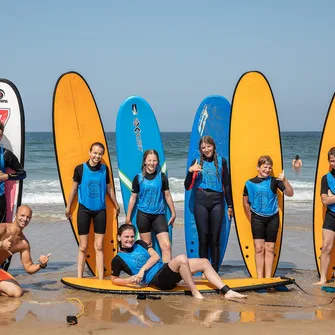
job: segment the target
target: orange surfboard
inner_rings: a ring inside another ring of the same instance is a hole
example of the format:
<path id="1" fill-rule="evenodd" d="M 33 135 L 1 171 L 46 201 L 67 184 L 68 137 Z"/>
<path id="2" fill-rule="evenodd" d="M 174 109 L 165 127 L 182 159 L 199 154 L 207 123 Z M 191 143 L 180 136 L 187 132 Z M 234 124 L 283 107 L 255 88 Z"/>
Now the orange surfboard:
<path id="1" fill-rule="evenodd" d="M 106 140 L 98 109 L 91 91 L 84 79 L 78 73 L 70 72 L 62 75 L 57 82 L 54 93 L 53 106 L 53 130 L 55 151 L 60 181 L 65 204 L 66 206 L 72 185 L 72 180 L 75 167 L 87 161 L 89 158 L 88 154 L 91 144 L 98 141 L 102 143 L 106 149 L 102 162 L 109 167 L 110 175 L 110 180 L 113 185 L 113 177 Z M 107 218 L 106 233 L 104 239 L 104 254 L 105 276 L 111 275 L 111 261 L 117 251 L 117 221 L 115 217 L 115 209 L 110 199 L 106 194 Z M 94 232 L 92 223 L 90 227 L 88 252 L 86 262 L 92 274 L 97 274 L 94 245 Z M 77 216 L 78 206 L 77 195 L 72 205 L 72 219 L 70 222 L 77 243 L 79 243 L 79 238 L 77 226 Z"/>

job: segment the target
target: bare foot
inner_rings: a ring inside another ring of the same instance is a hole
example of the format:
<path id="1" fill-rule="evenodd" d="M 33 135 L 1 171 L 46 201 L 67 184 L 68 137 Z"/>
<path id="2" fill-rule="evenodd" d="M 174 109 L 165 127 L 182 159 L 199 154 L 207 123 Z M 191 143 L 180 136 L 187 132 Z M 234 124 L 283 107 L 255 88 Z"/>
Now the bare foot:
<path id="1" fill-rule="evenodd" d="M 313 285 L 318 286 L 325 285 L 327 282 L 323 280 L 320 280 L 320 281 L 313 283 Z"/>
<path id="2" fill-rule="evenodd" d="M 232 290 L 230 290 L 225 294 L 224 298 L 228 300 L 238 298 L 247 298 L 247 295 L 244 295 L 239 293 Z"/>

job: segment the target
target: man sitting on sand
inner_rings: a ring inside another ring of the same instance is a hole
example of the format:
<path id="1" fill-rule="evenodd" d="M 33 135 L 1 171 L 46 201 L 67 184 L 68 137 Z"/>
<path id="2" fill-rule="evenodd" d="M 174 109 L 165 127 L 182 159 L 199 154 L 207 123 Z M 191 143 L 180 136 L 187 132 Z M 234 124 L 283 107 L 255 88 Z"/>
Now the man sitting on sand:
<path id="1" fill-rule="evenodd" d="M 323 238 L 322 250 L 320 260 L 320 280 L 313 285 L 322 285 L 326 284 L 327 280 L 327 274 L 330 261 L 330 258 L 335 236 L 335 147 L 332 147 L 328 153 L 328 159 L 331 171 L 322 177 L 321 184 L 321 201 L 327 208 L 322 229 L 322 240 Z"/>
<path id="2" fill-rule="evenodd" d="M 202 300 L 203 296 L 198 290 L 192 278 L 192 273 L 203 272 L 208 281 L 218 289 L 224 295 L 226 299 L 245 298 L 246 296 L 232 290 L 226 285 L 222 281 L 209 262 L 206 258 L 195 258 L 189 259 L 184 255 L 179 255 L 175 257 L 167 263 L 163 263 L 156 251 L 143 241 L 140 240 L 135 242 L 136 228 L 129 224 L 122 224 L 118 230 L 118 240 L 120 244 L 120 252 L 112 259 L 112 273 L 111 280 L 114 285 L 126 286 L 129 284 L 143 284 L 163 290 L 170 290 L 176 287 L 182 279 L 188 287 L 195 298 Z M 127 278 L 119 278 L 121 270 L 132 276 Z"/>
<path id="3" fill-rule="evenodd" d="M 25 205 L 18 207 L 15 219 L 12 223 L 4 223 L 0 224 L 0 264 L 2 264 L 7 258 L 15 253 L 20 252 L 21 261 L 25 269 L 28 274 L 33 274 L 47 267 L 50 254 L 46 256 L 41 255 L 38 260 L 40 264 L 34 264 L 31 258 L 30 245 L 28 241 L 22 232 L 22 231 L 30 222 L 32 215 L 32 211 L 30 207 Z M 1 269 L 0 270 L 0 295 L 11 297 L 19 297 L 23 295 L 23 291 L 18 282 L 7 272 Z"/>

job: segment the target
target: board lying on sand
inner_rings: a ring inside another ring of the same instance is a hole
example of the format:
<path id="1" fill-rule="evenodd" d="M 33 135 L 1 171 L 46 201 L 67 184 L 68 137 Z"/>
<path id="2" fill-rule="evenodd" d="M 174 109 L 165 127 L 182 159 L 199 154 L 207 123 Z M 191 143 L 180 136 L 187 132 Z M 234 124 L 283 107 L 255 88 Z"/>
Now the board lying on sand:
<path id="1" fill-rule="evenodd" d="M 95 278 L 75 278 L 65 277 L 60 280 L 65 285 L 78 289 L 102 293 L 127 294 L 138 294 L 143 293 L 147 294 L 168 295 L 187 295 L 191 294 L 189 289 L 184 283 L 171 290 L 163 291 L 149 287 L 139 287 L 121 286 L 113 285 L 110 279 L 99 280 Z M 294 283 L 294 279 L 288 278 L 281 278 L 265 278 L 261 279 L 255 278 L 229 279 L 223 279 L 224 283 L 226 284 L 236 291 L 247 291 L 260 289 L 271 288 L 278 286 L 288 285 Z M 196 280 L 195 282 L 198 289 L 201 293 L 213 293 L 218 292 L 213 285 L 209 284 L 207 280 Z"/>
<path id="2" fill-rule="evenodd" d="M 2 139 L 0 143 L 0 146 L 13 152 L 23 167 L 24 164 L 25 134 L 25 124 L 24 111 L 21 97 L 17 88 L 13 83 L 5 79 L 0 79 L 0 122 L 3 123 L 5 127 Z M 19 181 L 6 181 L 5 184 L 6 206 L 6 218 L 4 218 L 4 222 L 12 222 L 15 216 L 16 208 L 21 205 L 23 180 Z M 9 257 L 3 265 L 4 270 L 8 270 L 10 263 L 10 259 Z M 6 173 L 11 173 L 11 169 L 6 169 Z"/>
<path id="3" fill-rule="evenodd" d="M 314 197 L 313 226 L 314 253 L 317 269 L 320 275 L 320 260 L 322 245 L 322 227 L 327 207 L 322 204 L 320 193 L 321 191 L 321 178 L 330 171 L 330 166 L 328 160 L 328 151 L 333 147 L 335 147 L 334 133 L 335 125 L 335 95 L 334 95 L 330 104 L 326 119 L 325 120 L 323 131 L 320 144 L 318 159 L 315 178 Z M 335 246 L 332 247 L 330 262 L 327 273 L 327 280 L 334 279 L 335 267 Z"/>
<path id="4" fill-rule="evenodd" d="M 167 175 L 167 168 L 165 159 L 164 150 L 159 127 L 152 109 L 146 100 L 137 96 L 133 96 L 126 99 L 121 105 L 118 112 L 116 124 L 116 145 L 118 164 L 118 170 L 125 213 L 127 213 L 128 206 L 131 194 L 132 186 L 132 181 L 135 176 L 141 172 L 141 168 L 143 155 L 146 150 L 153 149 L 158 152 L 160 162 L 158 169 Z M 160 249 L 157 240 L 153 232 L 152 237 L 153 245 L 156 251 L 160 253 Z M 136 204 L 132 212 L 131 221 L 136 227 L 136 215 L 137 211 Z M 168 223 L 171 216 L 170 210 L 165 202 L 165 216 Z M 169 224 L 169 231 L 170 239 L 172 242 L 172 226 Z"/>
<path id="5" fill-rule="evenodd" d="M 85 80 L 78 73 L 70 72 L 62 75 L 57 82 L 54 93 L 53 110 L 53 127 L 55 152 L 61 186 L 65 204 L 66 204 L 71 190 L 74 170 L 76 166 L 89 160 L 88 152 L 92 143 L 96 142 L 100 142 L 104 145 L 106 150 L 102 162 L 107 165 L 110 171 L 110 181 L 113 186 L 113 177 L 107 145 L 103 128 L 98 110 L 93 96 Z M 111 275 L 111 261 L 117 251 L 117 221 L 115 215 L 115 207 L 110 199 L 106 194 L 107 216 L 107 220 L 106 231 L 104 239 L 104 252 L 105 276 Z M 94 235 L 93 224 L 90 225 L 89 242 L 86 262 L 91 272 L 96 274 L 96 263 L 94 245 Z M 77 217 L 78 205 L 77 195 L 73 202 L 71 211 L 72 215 L 71 226 L 78 244 L 79 240 L 77 225 Z"/>
<path id="6" fill-rule="evenodd" d="M 227 99 L 221 96 L 213 95 L 205 98 L 201 103 L 195 115 L 191 134 L 187 165 L 187 171 L 194 159 L 199 159 L 199 142 L 202 136 L 211 136 L 214 140 L 216 144 L 216 153 L 228 161 L 229 139 L 229 131 L 231 106 Z M 188 257 L 193 258 L 199 257 L 199 250 L 198 233 L 194 216 L 195 194 L 196 189 L 193 186 L 192 190 L 185 191 L 184 213 L 185 221 L 184 227 L 186 244 L 186 249 Z M 222 221 L 222 225 L 220 241 L 220 265 L 221 265 L 226 249 L 228 241 L 231 223 L 228 219 L 226 201 L 224 200 L 225 207 L 224 212 L 225 214 Z"/>
<path id="7" fill-rule="evenodd" d="M 236 86 L 232 102 L 232 108 L 230 130 L 230 169 L 233 201 L 234 205 L 234 218 L 239 242 L 244 261 L 249 273 L 253 277 L 257 277 L 255 258 L 255 253 L 250 221 L 245 213 L 242 200 L 244 187 L 247 180 L 257 176 L 258 173 L 256 168 L 259 157 L 265 155 L 269 155 L 273 161 L 273 176 L 277 176 L 281 173 L 283 168 L 280 132 L 276 108 L 274 98 L 269 84 L 264 75 L 258 72 L 250 72 L 243 74 Z M 278 264 L 282 241 L 284 200 L 281 192 L 277 190 L 279 211 L 279 228 L 274 253 L 274 260 L 272 270 L 272 277 L 274 275 Z"/>

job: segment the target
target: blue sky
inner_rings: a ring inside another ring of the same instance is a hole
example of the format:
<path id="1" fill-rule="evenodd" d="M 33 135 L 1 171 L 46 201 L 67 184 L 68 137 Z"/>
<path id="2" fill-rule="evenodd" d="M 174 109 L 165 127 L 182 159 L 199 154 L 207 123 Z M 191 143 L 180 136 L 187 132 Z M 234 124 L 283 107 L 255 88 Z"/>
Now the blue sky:
<path id="1" fill-rule="evenodd" d="M 0 76 L 14 82 L 21 93 L 25 110 L 27 131 L 51 131 L 52 99 L 54 87 L 58 78 L 62 73 L 73 70 L 83 75 L 95 96 L 106 131 L 114 131 L 117 112 L 122 101 L 131 95 L 140 95 L 148 101 L 154 110 L 162 131 L 190 131 L 196 110 L 200 103 L 207 95 L 221 94 L 231 101 L 235 86 L 241 75 L 246 71 L 257 70 L 265 74 L 271 85 L 275 97 L 282 131 L 321 130 L 335 87 L 334 62 L 335 46 L 333 41 L 335 2 L 326 0 L 236 1 L 164 1 L 64 0 L 52 1 L 40 0 L 20 1 L 1 1 Z"/>

